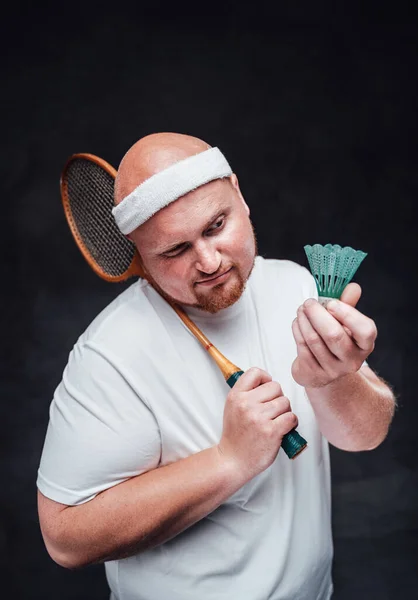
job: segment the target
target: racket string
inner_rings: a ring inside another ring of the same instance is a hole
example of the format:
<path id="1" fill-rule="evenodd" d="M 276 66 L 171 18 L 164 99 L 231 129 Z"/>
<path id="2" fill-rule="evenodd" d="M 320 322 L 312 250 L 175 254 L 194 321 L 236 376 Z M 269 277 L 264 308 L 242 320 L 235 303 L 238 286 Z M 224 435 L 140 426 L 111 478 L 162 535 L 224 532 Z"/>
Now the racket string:
<path id="1" fill-rule="evenodd" d="M 114 182 L 114 178 L 98 165 L 88 159 L 78 158 L 69 165 L 66 176 L 68 202 L 74 223 L 81 239 L 90 254 L 100 268 L 106 273 L 113 276 L 118 276 L 127 271 L 132 262 L 135 252 L 135 246 L 121 234 L 112 215 Z"/>

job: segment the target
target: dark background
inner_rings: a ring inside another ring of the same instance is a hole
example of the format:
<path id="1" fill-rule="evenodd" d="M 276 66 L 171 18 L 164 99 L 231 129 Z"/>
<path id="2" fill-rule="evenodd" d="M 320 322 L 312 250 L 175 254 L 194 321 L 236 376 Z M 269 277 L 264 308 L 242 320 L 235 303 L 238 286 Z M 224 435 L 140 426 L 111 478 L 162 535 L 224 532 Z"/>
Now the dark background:
<path id="1" fill-rule="evenodd" d="M 332 448 L 335 600 L 418 598 L 418 456 L 416 438 L 418 419 L 415 390 L 417 322 L 413 305 L 417 233 L 414 216 L 417 193 L 417 21 L 409 4 L 283 2 L 274 9 L 226 3 L 220 6 L 166 4 L 159 2 L 143 5 L 46 4 L 30 8 L 14 2 L 2 14 L 2 211 L 3 349 L 0 415 L 3 425 L 0 442 L 1 479 L 0 538 L 2 585 L 9 582 L 12 598 L 107 599 L 108 593 L 102 565 L 71 572 L 56 565 L 46 553 L 37 521 L 35 480 L 48 419 L 49 404 L 74 342 L 93 318 L 126 284 L 105 284 L 88 268 L 70 235 L 61 206 L 59 179 L 64 163 L 74 152 L 92 152 L 117 167 L 124 153 L 139 137 L 162 130 L 193 134 L 220 148 L 237 174 L 252 215 L 262 256 L 292 259 L 306 265 L 303 245 L 328 242 L 354 246 L 369 253 L 355 277 L 364 290 L 358 308 L 375 320 L 379 331 L 376 349 L 369 359 L 370 366 L 394 388 L 399 406 L 386 441 L 372 452 L 350 453 Z"/>

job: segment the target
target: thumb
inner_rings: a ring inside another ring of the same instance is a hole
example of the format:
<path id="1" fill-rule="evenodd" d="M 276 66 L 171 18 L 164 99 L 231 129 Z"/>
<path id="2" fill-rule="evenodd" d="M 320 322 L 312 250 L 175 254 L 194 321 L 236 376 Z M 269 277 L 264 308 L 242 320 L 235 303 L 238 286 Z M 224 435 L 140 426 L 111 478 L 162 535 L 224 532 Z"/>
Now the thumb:
<path id="1" fill-rule="evenodd" d="M 355 307 L 359 300 L 361 296 L 362 292 L 360 285 L 356 283 L 349 283 L 345 288 L 340 298 L 341 301 L 353 307 Z"/>

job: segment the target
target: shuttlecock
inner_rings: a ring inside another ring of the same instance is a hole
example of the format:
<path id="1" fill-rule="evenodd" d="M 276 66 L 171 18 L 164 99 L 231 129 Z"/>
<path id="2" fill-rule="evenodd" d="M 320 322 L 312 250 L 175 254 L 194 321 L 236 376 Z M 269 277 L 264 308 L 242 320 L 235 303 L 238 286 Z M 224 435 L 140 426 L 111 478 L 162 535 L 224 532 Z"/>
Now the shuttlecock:
<path id="1" fill-rule="evenodd" d="M 359 266 L 368 253 L 359 250 L 355 250 L 349 246 L 343 247 L 339 245 L 325 244 L 327 245 L 314 244 L 313 246 L 309 245 L 304 246 L 311 272 L 315 279 L 318 292 L 318 298 L 320 303 L 325 306 L 331 299 L 340 297 L 347 284 L 351 281 Z"/>

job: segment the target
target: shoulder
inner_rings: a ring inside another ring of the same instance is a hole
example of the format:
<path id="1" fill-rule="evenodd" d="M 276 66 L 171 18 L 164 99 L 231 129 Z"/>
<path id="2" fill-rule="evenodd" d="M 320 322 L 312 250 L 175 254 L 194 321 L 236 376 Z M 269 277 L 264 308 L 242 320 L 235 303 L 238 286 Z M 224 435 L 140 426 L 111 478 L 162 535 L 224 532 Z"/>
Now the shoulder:
<path id="1" fill-rule="evenodd" d="M 134 340 L 138 343 L 141 339 L 145 343 L 150 320 L 157 318 L 155 306 L 158 302 L 157 294 L 150 287 L 146 281 L 138 279 L 119 295 L 98 314 L 79 337 L 75 345 L 80 348 L 88 346 L 100 348 L 110 356 L 123 354 L 127 349 L 131 348 Z"/>
<path id="2" fill-rule="evenodd" d="M 135 281 L 126 289 L 118 295 L 94 317 L 83 333 L 81 337 L 88 338 L 94 337 L 101 329 L 107 327 L 121 314 L 129 310 L 135 302 L 137 296 L 136 291 L 139 281 Z"/>

